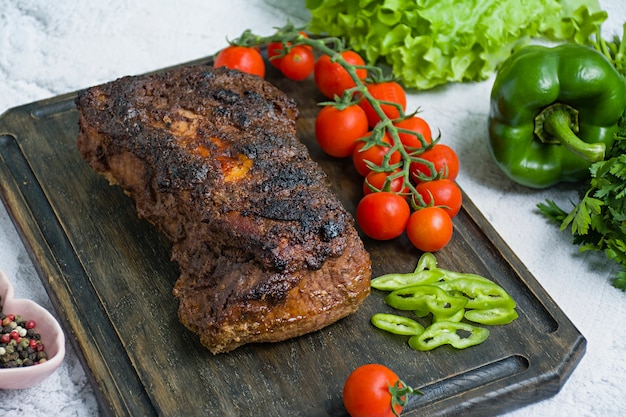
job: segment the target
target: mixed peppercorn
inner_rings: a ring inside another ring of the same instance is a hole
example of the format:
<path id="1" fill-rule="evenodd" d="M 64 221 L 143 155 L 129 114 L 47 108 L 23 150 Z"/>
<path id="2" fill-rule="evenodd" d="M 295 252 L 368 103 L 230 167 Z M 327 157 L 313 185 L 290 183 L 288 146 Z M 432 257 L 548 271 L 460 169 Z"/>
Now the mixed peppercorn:
<path id="1" fill-rule="evenodd" d="M 0 339 L 0 369 L 7 368 L 25 367 L 40 364 L 47 361 L 48 358 L 40 335 L 36 330 L 36 323 L 32 320 L 27 320 L 19 315 L 0 313 L 0 322 L 1 326 Z"/>

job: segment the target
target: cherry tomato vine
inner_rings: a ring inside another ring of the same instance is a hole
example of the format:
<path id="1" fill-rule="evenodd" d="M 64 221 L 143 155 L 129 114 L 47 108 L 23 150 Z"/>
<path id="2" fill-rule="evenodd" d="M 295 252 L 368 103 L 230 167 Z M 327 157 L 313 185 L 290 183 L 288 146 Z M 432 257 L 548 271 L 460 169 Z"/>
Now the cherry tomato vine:
<path id="1" fill-rule="evenodd" d="M 443 207 L 451 218 L 455 216 L 461 203 L 461 191 L 453 193 L 456 199 L 445 201 L 432 192 L 432 188 L 420 186 L 424 182 L 448 179 L 458 188 L 454 182 L 459 168 L 457 154 L 445 145 L 439 143 L 441 136 L 433 137 L 428 124 L 418 116 L 419 108 L 412 112 L 407 112 L 405 90 L 389 75 L 385 75 L 381 68 L 365 64 L 354 52 L 348 49 L 341 38 L 333 37 L 310 38 L 303 29 L 290 24 L 277 30 L 273 35 L 261 36 L 247 30 L 238 38 L 230 42 L 230 47 L 243 47 L 255 51 L 261 46 L 267 46 L 270 62 L 290 79 L 302 80 L 322 66 L 338 65 L 343 71 L 333 79 L 345 87 L 339 89 L 336 84 L 320 86 L 315 72 L 316 83 L 325 96 L 333 95 L 332 100 L 320 103 L 321 108 L 331 107 L 337 110 L 330 115 L 331 111 L 320 112 L 322 117 L 344 117 L 346 126 L 351 123 L 343 143 L 325 146 L 333 141 L 327 129 L 316 125 L 316 136 L 323 150 L 333 157 L 348 157 L 351 151 L 355 166 L 364 178 L 364 195 L 380 192 L 402 196 L 413 211 L 436 206 Z M 376 232 L 377 225 L 367 224 L 369 218 L 380 224 L 380 219 L 369 215 L 361 216 L 367 220 L 356 221 L 367 236 L 376 239 L 389 239 L 389 231 Z M 402 207 L 402 215 L 396 216 L 404 231 L 410 225 L 409 218 Z M 354 114 L 357 106 L 364 112 L 369 129 L 353 119 L 364 116 Z M 313 67 L 309 57 L 304 57 L 307 52 L 315 51 L 319 57 Z M 376 181 L 372 181 L 373 174 L 380 174 Z M 285 65 L 293 65 L 288 70 Z M 375 232 L 366 232 L 369 228 Z"/>

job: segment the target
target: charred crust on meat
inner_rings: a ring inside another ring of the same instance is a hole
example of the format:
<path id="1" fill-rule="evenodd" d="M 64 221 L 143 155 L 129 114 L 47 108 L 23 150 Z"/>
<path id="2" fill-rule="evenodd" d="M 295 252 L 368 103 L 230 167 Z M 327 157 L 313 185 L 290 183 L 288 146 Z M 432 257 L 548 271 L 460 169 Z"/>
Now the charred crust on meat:
<path id="1" fill-rule="evenodd" d="M 113 184 L 119 185 L 135 202 L 138 215 L 157 226 L 171 242 L 173 260 L 179 264 L 181 273 L 172 292 L 180 301 L 179 320 L 199 335 L 201 342 L 214 353 L 226 352 L 248 342 L 278 341 L 317 330 L 355 311 L 368 294 L 371 263 L 355 228 L 353 219 L 329 188 L 327 176 L 310 157 L 307 148 L 296 138 L 296 102 L 262 78 L 223 68 L 215 69 L 207 66 L 188 66 L 146 76 L 126 77 L 79 92 L 76 99 L 79 116 L 78 147 L 82 157 Z"/>
<path id="2" fill-rule="evenodd" d="M 251 289 L 251 291 L 245 296 L 249 300 L 265 300 L 274 303 L 278 302 L 286 297 L 290 289 L 297 283 L 293 275 L 276 273 L 278 274 L 273 274 L 266 280 L 262 282 L 257 286 Z"/>

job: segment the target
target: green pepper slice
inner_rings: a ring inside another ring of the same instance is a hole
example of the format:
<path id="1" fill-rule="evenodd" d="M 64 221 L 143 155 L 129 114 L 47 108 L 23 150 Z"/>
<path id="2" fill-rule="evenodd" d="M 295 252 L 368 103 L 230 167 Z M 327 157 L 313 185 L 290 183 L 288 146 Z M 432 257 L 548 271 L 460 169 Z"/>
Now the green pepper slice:
<path id="1" fill-rule="evenodd" d="M 437 268 L 437 260 L 434 254 L 428 252 L 424 252 L 420 257 L 414 272 L 418 272 L 424 270 L 433 270 Z"/>
<path id="2" fill-rule="evenodd" d="M 465 307 L 468 309 L 490 309 L 499 307 L 506 308 L 515 308 L 516 304 L 512 297 L 504 289 L 494 282 L 469 277 L 465 277 L 442 282 L 432 285 L 436 285 L 447 291 L 452 292 L 458 291 L 467 297 L 468 301 Z"/>
<path id="3" fill-rule="evenodd" d="M 433 314 L 429 309 L 423 310 L 413 310 L 413 314 L 417 317 L 423 318 L 428 316 L 428 315 L 432 314 L 432 318 L 433 322 L 436 321 L 448 321 L 457 322 L 461 321 L 464 317 L 465 309 L 461 308 L 455 312 L 448 314 Z"/>
<path id="4" fill-rule="evenodd" d="M 441 267 L 436 269 L 443 274 L 443 280 L 448 281 L 456 279 L 465 278 L 472 279 L 485 282 L 494 283 L 493 281 L 483 276 L 475 274 L 469 273 L 465 273 L 443 269 Z"/>
<path id="5" fill-rule="evenodd" d="M 393 291 L 415 285 L 431 284 L 440 281 L 444 274 L 437 270 L 421 270 L 417 272 L 405 274 L 386 274 L 375 278 L 371 280 L 371 287 L 379 290 L 388 291 Z"/>
<path id="6" fill-rule="evenodd" d="M 434 314 L 433 317 L 433 322 L 447 321 L 450 322 L 459 322 L 465 317 L 466 311 L 464 307 L 451 315 L 440 315 Z"/>
<path id="7" fill-rule="evenodd" d="M 394 334 L 414 336 L 423 333 L 424 327 L 418 322 L 407 317 L 393 314 L 383 313 L 377 313 L 372 316 L 371 323 L 376 327 L 380 329 Z"/>
<path id="8" fill-rule="evenodd" d="M 490 333 L 488 329 L 461 322 L 446 322 L 443 321 L 434 323 L 425 329 L 422 334 L 410 337 L 408 342 L 412 349 L 423 351 L 428 351 L 445 344 L 449 344 L 455 348 L 462 349 L 482 343 L 487 339 Z"/>
<path id="9" fill-rule="evenodd" d="M 502 308 L 483 309 L 485 310 L 477 309 L 469 310 L 465 311 L 464 316 L 469 321 L 486 325 L 500 325 L 507 324 L 518 318 L 518 314 L 515 309 L 506 307 Z"/>
<path id="10" fill-rule="evenodd" d="M 432 313 L 427 309 L 423 309 L 425 310 L 413 310 L 413 314 L 418 317 L 422 318 L 427 316 Z"/>
<path id="11" fill-rule="evenodd" d="M 402 310 L 416 310 L 420 312 L 428 311 L 436 315 L 450 316 L 466 306 L 468 300 L 466 297 L 451 295 L 441 288 L 433 285 L 419 285 L 404 288 L 392 292 L 386 296 L 385 301 L 389 306 Z"/>

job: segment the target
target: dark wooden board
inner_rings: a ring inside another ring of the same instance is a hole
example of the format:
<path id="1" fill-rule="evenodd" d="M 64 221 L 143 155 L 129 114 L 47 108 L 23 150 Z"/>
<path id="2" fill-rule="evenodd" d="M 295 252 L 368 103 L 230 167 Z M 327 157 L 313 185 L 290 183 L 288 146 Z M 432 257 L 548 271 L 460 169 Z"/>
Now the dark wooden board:
<path id="1" fill-rule="evenodd" d="M 436 255 L 442 268 L 485 275 L 499 282 L 518 302 L 519 319 L 507 326 L 491 327 L 491 336 L 484 344 L 460 351 L 445 347 L 428 352 L 412 351 L 404 338 L 383 333 L 368 324 L 372 313 L 386 311 L 382 293 L 374 291 L 357 313 L 318 332 L 276 344 L 249 345 L 228 354 L 214 356 L 201 346 L 194 335 L 177 322 L 177 302 L 170 293 L 179 271 L 169 259 L 169 244 L 152 226 L 137 217 L 131 200 L 117 187 L 112 187 L 80 159 L 76 146 L 77 120 L 73 93 L 7 110 L 0 118 L 0 193 L 52 300 L 68 336 L 76 348 L 92 382 L 104 414 L 119 416 L 343 416 L 341 390 L 347 374 L 360 365 L 373 362 L 386 364 L 425 395 L 413 397 L 403 416 L 439 415 L 490 416 L 550 397 L 559 391 L 584 354 L 587 342 L 465 195 L 464 207 L 456 218 L 453 241 Z M 297 100 L 300 108 L 299 136 L 332 180 L 335 191 L 352 214 L 360 196 L 361 181 L 349 162 L 326 157 L 315 145 L 313 129 L 319 96 L 312 81 L 295 83 L 284 79 L 271 69 L 268 78 Z M 372 257 L 374 277 L 387 272 L 411 272 L 420 255 L 404 237 L 387 243 L 363 239 Z M 187 64 L 204 65 L 208 59 Z"/>

